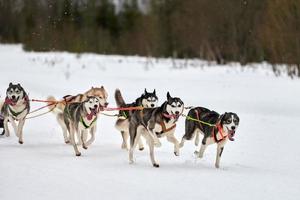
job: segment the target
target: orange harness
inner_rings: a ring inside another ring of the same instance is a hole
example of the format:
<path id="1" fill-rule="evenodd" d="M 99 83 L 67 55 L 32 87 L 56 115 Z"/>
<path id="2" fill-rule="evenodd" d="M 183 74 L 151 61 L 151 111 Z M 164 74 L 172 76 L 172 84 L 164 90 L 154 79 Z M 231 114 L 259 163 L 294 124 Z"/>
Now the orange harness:
<path id="1" fill-rule="evenodd" d="M 216 134 L 215 131 L 215 127 L 213 127 L 212 134 L 211 138 L 212 136 L 217 144 L 218 143 L 222 141 L 227 138 L 227 135 L 224 135 L 223 128 L 222 128 L 220 123 L 219 122 L 216 126 L 216 127 L 218 130 Z M 220 133 L 221 139 L 218 139 L 217 137 L 217 133 L 219 133 Z"/>
<path id="2" fill-rule="evenodd" d="M 162 122 L 160 122 L 160 124 L 162 128 L 162 133 L 165 133 L 170 131 L 176 127 L 176 124 L 175 124 L 169 128 L 166 128 L 165 124 L 162 120 Z"/>

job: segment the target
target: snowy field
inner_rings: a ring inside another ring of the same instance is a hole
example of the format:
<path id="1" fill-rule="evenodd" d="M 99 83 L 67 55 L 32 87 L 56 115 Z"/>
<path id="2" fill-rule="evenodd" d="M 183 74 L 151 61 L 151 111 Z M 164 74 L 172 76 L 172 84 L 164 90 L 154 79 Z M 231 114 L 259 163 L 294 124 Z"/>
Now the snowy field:
<path id="1" fill-rule="evenodd" d="M 174 157 L 172 145 L 163 138 L 162 147 L 155 149 L 156 158 L 160 164 L 160 168 L 152 168 L 147 150 L 135 153 L 136 163 L 129 166 L 127 152 L 121 149 L 121 136 L 114 127 L 115 118 L 101 116 L 98 122 L 98 129 L 95 143 L 86 151 L 82 150 L 83 157 L 75 157 L 71 146 L 64 144 L 62 133 L 53 115 L 49 114 L 26 122 L 24 130 L 24 145 L 19 145 L 15 135 L 0 138 L 0 200 L 23 200 L 98 199 L 129 199 L 133 200 L 156 199 L 189 200 L 193 199 L 202 200 L 226 199 L 231 200 L 251 199 L 278 200 L 297 200 L 300 195 L 300 134 L 299 130 L 300 116 L 299 98 L 300 80 L 292 80 L 286 77 L 275 77 L 266 65 L 243 70 L 237 65 L 229 67 L 212 65 L 208 68 L 207 63 L 197 60 L 173 62 L 167 59 L 154 60 L 138 57 L 104 56 L 92 54 L 48 53 L 25 53 L 19 45 L 0 45 L 0 95 L 3 100 L 9 82 L 21 83 L 28 93 L 30 98 L 43 99 L 52 94 L 58 98 L 68 94 L 82 93 L 91 87 L 104 85 L 109 94 L 110 107 L 116 107 L 113 96 L 115 88 L 120 88 L 126 101 L 133 102 L 146 88 L 150 90 L 156 89 L 160 104 L 164 102 L 168 90 L 172 96 L 180 96 L 187 106 L 203 106 L 220 112 L 231 111 L 236 112 L 242 120 L 233 142 L 227 142 L 219 169 L 214 168 L 216 146 L 210 146 L 202 160 L 195 159 L 193 153 L 196 148 L 192 142 L 186 142 L 179 157 Z M 184 119 L 180 118 L 175 134 L 180 140 L 184 132 Z M 33 109 L 43 105 L 39 103 L 31 103 Z"/>

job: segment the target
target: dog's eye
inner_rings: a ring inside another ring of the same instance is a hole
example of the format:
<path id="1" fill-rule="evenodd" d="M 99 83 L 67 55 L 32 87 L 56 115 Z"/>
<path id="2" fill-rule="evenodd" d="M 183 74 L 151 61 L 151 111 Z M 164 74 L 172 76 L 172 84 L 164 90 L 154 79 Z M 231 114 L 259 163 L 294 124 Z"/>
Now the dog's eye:
<path id="1" fill-rule="evenodd" d="M 225 122 L 230 123 L 231 123 L 231 120 L 230 119 Z"/>
<path id="2" fill-rule="evenodd" d="M 16 93 L 19 94 L 21 92 L 18 90 L 16 90 Z"/>
<path id="3" fill-rule="evenodd" d="M 174 108 L 175 106 L 176 105 L 172 105 L 170 106 Z"/>
<path id="4" fill-rule="evenodd" d="M 102 99 L 104 98 L 100 96 L 99 98 Z"/>

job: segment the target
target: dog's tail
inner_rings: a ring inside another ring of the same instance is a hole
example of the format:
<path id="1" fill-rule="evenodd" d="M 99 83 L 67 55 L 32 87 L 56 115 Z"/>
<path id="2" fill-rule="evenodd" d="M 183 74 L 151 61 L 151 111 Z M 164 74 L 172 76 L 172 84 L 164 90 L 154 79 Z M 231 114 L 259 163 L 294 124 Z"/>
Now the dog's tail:
<path id="1" fill-rule="evenodd" d="M 120 90 L 118 89 L 116 89 L 115 94 L 115 100 L 118 107 L 122 107 L 126 105 L 126 104 L 123 98 Z"/>
<path id="2" fill-rule="evenodd" d="M 50 103 L 49 102 L 48 105 L 51 104 L 49 105 L 51 106 L 48 106 L 49 109 L 50 110 L 55 114 L 59 114 L 63 113 L 65 106 L 63 103 L 59 103 L 55 104 L 51 103 L 52 102 L 56 102 L 57 101 L 54 96 L 50 96 L 47 98 L 47 102 L 48 100 Z"/>

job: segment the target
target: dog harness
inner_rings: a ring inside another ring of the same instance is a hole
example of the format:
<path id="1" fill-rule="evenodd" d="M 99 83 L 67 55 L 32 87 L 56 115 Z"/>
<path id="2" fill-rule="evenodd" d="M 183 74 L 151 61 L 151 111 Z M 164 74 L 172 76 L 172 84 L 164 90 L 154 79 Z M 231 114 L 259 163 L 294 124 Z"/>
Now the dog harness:
<path id="1" fill-rule="evenodd" d="M 227 135 L 224 135 L 223 132 L 223 128 L 222 128 L 220 123 L 219 123 L 215 125 L 214 124 L 212 131 L 211 137 L 213 137 L 213 139 L 214 139 L 216 143 L 218 143 L 222 141 L 227 138 Z M 200 122 L 199 112 L 196 108 L 195 111 L 196 117 L 199 123 L 201 129 L 202 128 L 203 130 L 203 127 L 201 123 Z M 221 138 L 219 139 L 218 140 L 217 134 L 220 133 Z M 217 128 L 217 132 L 215 131 Z"/>
<path id="2" fill-rule="evenodd" d="M 213 128 L 212 133 L 212 137 L 213 137 L 216 143 L 218 143 L 222 141 L 227 138 L 228 135 L 224 135 L 223 128 L 222 128 L 220 123 L 219 123 L 214 127 Z M 219 139 L 218 140 L 217 134 L 220 133 L 221 138 Z M 217 131 L 214 130 L 218 129 L 217 130 Z"/>
<path id="3" fill-rule="evenodd" d="M 91 125 L 87 125 L 83 119 L 81 115 L 80 120 L 80 121 L 85 128 L 88 129 L 89 128 L 96 122 L 97 118 L 97 117 L 89 124 Z"/>
<path id="4" fill-rule="evenodd" d="M 160 124 L 162 128 L 162 132 L 159 134 L 162 134 L 170 131 L 174 129 L 175 127 L 176 129 L 176 124 L 175 124 L 172 126 L 168 128 L 166 128 L 165 124 L 162 120 L 162 122 L 160 122 Z"/>
<path id="5" fill-rule="evenodd" d="M 14 106 L 17 104 L 11 100 L 7 96 L 4 103 L 8 105 L 11 105 L 9 106 L 8 107 L 8 108 L 11 113 L 14 117 L 15 118 L 16 118 L 27 109 L 28 109 L 28 104 L 29 100 L 27 95 L 26 94 L 23 98 L 24 100 L 24 104 L 26 105 L 24 109 L 22 111 L 18 112 L 13 111 L 10 106 Z"/>

